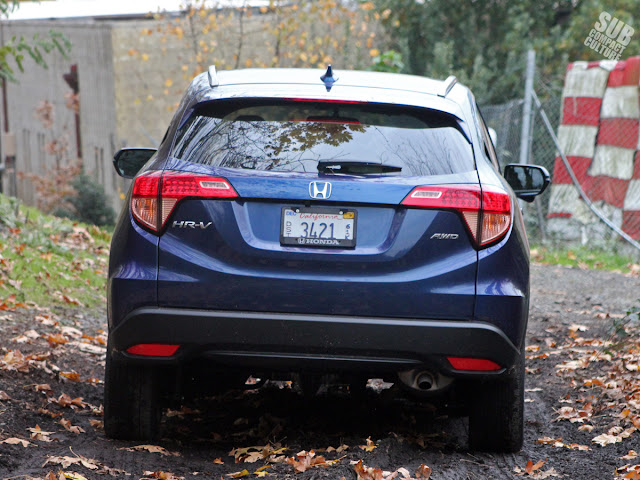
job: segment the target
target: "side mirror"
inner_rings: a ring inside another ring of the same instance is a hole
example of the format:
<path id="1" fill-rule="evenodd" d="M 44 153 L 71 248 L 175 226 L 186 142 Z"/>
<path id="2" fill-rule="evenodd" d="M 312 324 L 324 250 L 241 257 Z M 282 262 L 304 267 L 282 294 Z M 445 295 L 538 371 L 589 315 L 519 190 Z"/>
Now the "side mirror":
<path id="1" fill-rule="evenodd" d="M 543 167 L 535 165 L 517 164 L 510 164 L 505 166 L 503 176 L 509 184 L 518 198 L 528 202 L 532 202 L 536 196 L 542 193 L 546 189 L 550 182 L 550 176 L 547 170 Z"/>
<path id="2" fill-rule="evenodd" d="M 125 178 L 133 178 L 147 162 L 157 151 L 156 149 L 140 148 L 123 148 L 116 153 L 113 161 L 114 167 L 119 175 Z"/>

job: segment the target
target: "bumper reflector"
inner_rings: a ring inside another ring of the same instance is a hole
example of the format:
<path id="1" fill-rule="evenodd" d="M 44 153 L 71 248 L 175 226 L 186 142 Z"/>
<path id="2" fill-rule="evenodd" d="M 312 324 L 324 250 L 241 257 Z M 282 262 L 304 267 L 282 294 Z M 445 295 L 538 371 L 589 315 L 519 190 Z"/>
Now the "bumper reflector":
<path id="1" fill-rule="evenodd" d="M 133 355 L 148 356 L 165 357 L 169 357 L 175 354 L 178 349 L 181 345 L 163 344 L 138 344 L 127 348 L 126 352 Z"/>
<path id="2" fill-rule="evenodd" d="M 503 367 L 492 361 L 487 359 L 456 357 L 447 357 L 453 368 L 457 370 L 472 371 L 494 371 L 501 370 Z"/>

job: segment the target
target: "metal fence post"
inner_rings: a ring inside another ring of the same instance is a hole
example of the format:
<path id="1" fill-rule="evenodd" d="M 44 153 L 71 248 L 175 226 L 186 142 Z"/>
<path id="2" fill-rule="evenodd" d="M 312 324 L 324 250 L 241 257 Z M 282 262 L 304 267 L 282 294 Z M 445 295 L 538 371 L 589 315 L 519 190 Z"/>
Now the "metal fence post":
<path id="1" fill-rule="evenodd" d="M 528 163 L 529 151 L 531 140 L 532 97 L 535 72 L 535 59 L 536 55 L 535 50 L 532 49 L 527 52 L 527 62 L 525 82 L 524 102 L 523 115 L 521 128 L 520 158 L 519 163 L 524 164 Z"/>
<path id="2" fill-rule="evenodd" d="M 532 106 L 534 91 L 535 65 L 536 54 L 535 50 L 531 49 L 527 51 L 527 62 L 525 80 L 525 86 L 523 112 L 521 127 L 521 138 L 519 164 L 525 164 L 530 163 L 533 131 L 532 117 Z M 536 212 L 538 219 L 538 226 L 540 230 L 542 241 L 546 241 L 546 232 L 542 210 L 539 198 L 536 198 L 535 202 Z"/>

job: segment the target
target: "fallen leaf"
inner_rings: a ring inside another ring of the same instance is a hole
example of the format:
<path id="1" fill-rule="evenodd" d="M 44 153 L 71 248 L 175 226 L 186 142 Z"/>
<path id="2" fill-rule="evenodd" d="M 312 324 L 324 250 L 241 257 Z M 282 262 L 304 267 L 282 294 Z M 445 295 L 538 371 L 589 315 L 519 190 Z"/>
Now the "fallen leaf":
<path id="1" fill-rule="evenodd" d="M 77 407 L 84 408 L 88 405 L 83 401 L 83 397 L 77 397 L 72 399 L 68 394 L 62 393 L 57 399 L 51 398 L 48 401 L 51 403 L 55 403 L 62 407 L 68 407 L 73 408 Z"/>
<path id="2" fill-rule="evenodd" d="M 0 401 L 6 401 L 11 399 L 9 395 L 5 392 L 1 390 L 0 391 Z"/>
<path id="3" fill-rule="evenodd" d="M 264 477 L 270 475 L 266 470 L 267 469 L 271 467 L 271 465 L 263 465 L 265 466 L 259 468 L 255 471 L 252 473 L 258 477 Z"/>
<path id="4" fill-rule="evenodd" d="M 80 301 L 74 298 L 63 294 L 62 297 L 63 300 L 67 303 L 73 305 L 81 306 L 82 305 Z"/>
<path id="5" fill-rule="evenodd" d="M 13 445 L 21 445 L 24 447 L 28 447 L 26 446 L 32 445 L 32 443 L 24 439 L 16 438 L 17 437 L 12 437 L 6 439 L 2 441 L 0 441 L 0 443 L 3 443 Z"/>
<path id="6" fill-rule="evenodd" d="M 551 477 L 557 477 L 561 476 L 556 472 L 554 468 L 551 468 L 545 471 L 532 471 L 531 473 L 527 473 L 526 469 L 531 463 L 531 468 L 535 467 L 532 462 L 528 462 L 527 466 L 524 470 L 517 466 L 513 470 L 517 476 L 523 476 L 525 475 L 532 478 L 541 479 L 545 479 Z"/>
<path id="7" fill-rule="evenodd" d="M 357 476 L 357 480 L 383 480 L 383 471 L 378 468 L 368 467 L 363 464 L 362 460 L 360 460 L 353 466 Z"/>
<path id="8" fill-rule="evenodd" d="M 630 465 L 629 464 L 624 466 L 616 468 L 616 472 L 618 475 L 627 474 L 622 477 L 617 477 L 620 478 L 637 480 L 640 476 L 640 464 Z"/>
<path id="9" fill-rule="evenodd" d="M 313 450 L 309 451 L 302 451 L 297 453 L 295 459 L 294 457 L 290 457 L 285 460 L 286 463 L 293 466 L 295 471 L 299 473 L 305 472 L 307 470 L 314 467 L 326 467 L 331 464 L 326 461 L 323 456 L 315 456 L 315 452 Z"/>
<path id="10" fill-rule="evenodd" d="M 360 445 L 359 448 L 365 451 L 369 452 L 373 451 L 376 447 L 375 443 L 371 440 L 371 436 L 366 439 L 366 445 Z"/>
<path id="11" fill-rule="evenodd" d="M 94 419 L 90 419 L 89 422 L 91 426 L 97 429 L 102 430 L 104 429 L 104 423 L 103 421 Z"/>
<path id="12" fill-rule="evenodd" d="M 566 445 L 562 442 L 562 438 L 543 437 L 536 440 L 536 443 L 540 444 L 551 445 L 559 447 L 565 446 Z M 533 465 L 530 461 L 529 463 Z"/>
<path id="13" fill-rule="evenodd" d="M 80 374 L 76 372 L 60 372 L 60 376 L 68 379 L 72 381 L 80 382 L 81 381 Z"/>
<path id="14" fill-rule="evenodd" d="M 131 447 L 126 448 L 122 448 L 118 449 L 132 452 L 139 451 L 144 451 L 152 453 L 159 453 L 165 456 L 180 456 L 180 453 L 175 452 L 171 452 L 160 446 L 153 445 L 149 445 L 145 444 L 146 445 L 139 445 Z"/>
<path id="15" fill-rule="evenodd" d="M 250 475 L 250 473 L 247 469 L 241 470 L 243 471 L 228 474 L 226 475 L 232 478 L 239 478 Z"/>
<path id="16" fill-rule="evenodd" d="M 529 460 L 526 465 L 525 469 L 525 473 L 530 474 L 531 474 L 542 467 L 543 466 L 545 462 L 543 461 L 539 461 L 535 464 L 533 464 L 531 460 Z"/>
<path id="17" fill-rule="evenodd" d="M 221 458 L 215 458 L 213 462 L 214 464 L 218 464 L 223 465 L 224 463 Z"/>
<path id="18" fill-rule="evenodd" d="M 61 473 L 61 475 L 64 479 L 73 480 L 88 480 L 87 478 L 80 474 L 75 472 L 66 472 L 66 471 Z"/>
<path id="19" fill-rule="evenodd" d="M 62 334 L 58 333 L 57 334 L 53 334 L 43 335 L 48 342 L 51 347 L 56 347 L 59 345 L 68 343 L 68 339 Z"/>
<path id="20" fill-rule="evenodd" d="M 63 413 L 59 412 L 55 413 L 50 411 L 50 410 L 42 408 L 37 409 L 37 413 L 39 413 L 43 415 L 47 415 L 51 417 L 51 418 L 55 418 L 63 416 Z"/>
<path id="21" fill-rule="evenodd" d="M 43 463 L 42 467 L 45 467 L 47 465 L 59 465 L 63 468 L 67 468 L 72 465 L 81 463 L 81 459 L 79 457 L 59 456 L 47 456 L 47 460 Z"/>
<path id="22" fill-rule="evenodd" d="M 589 451 L 592 449 L 591 448 L 585 445 L 575 444 L 577 443 L 573 443 L 569 444 L 566 444 L 564 445 L 565 447 L 573 450 L 585 451 Z"/>
<path id="23" fill-rule="evenodd" d="M 142 473 L 146 476 L 149 476 L 156 479 L 163 480 L 184 480 L 184 477 L 181 477 L 169 472 L 159 471 L 145 471 Z"/>
<path id="24" fill-rule="evenodd" d="M 24 373 L 29 373 L 29 359 L 22 354 L 19 350 L 14 350 L 6 353 L 0 360 L 0 370 L 14 371 L 18 371 Z"/>
<path id="25" fill-rule="evenodd" d="M 588 330 L 588 327 L 584 325 L 574 324 L 573 324 L 567 328 L 571 332 L 576 332 L 581 331 L 579 332 L 584 332 Z"/>
<path id="26" fill-rule="evenodd" d="M 74 426 L 72 425 L 70 420 L 63 418 L 59 420 L 59 424 L 61 425 L 67 430 L 75 434 L 85 433 L 85 430 L 78 426 Z"/>
<path id="27" fill-rule="evenodd" d="M 406 469 L 407 468 L 401 467 L 396 470 L 396 473 L 400 473 L 401 474 L 403 478 L 408 479 L 412 478 L 410 472 Z"/>
<path id="28" fill-rule="evenodd" d="M 622 441 L 622 437 L 614 435 L 606 434 L 602 434 L 598 436 L 597 436 L 592 439 L 592 442 L 597 444 L 601 446 L 605 446 L 611 444 L 618 443 Z"/>
<path id="29" fill-rule="evenodd" d="M 254 463 L 259 460 L 278 461 L 277 458 L 281 458 L 280 462 L 284 460 L 284 456 L 276 457 L 283 453 L 287 449 L 278 446 L 275 448 L 268 444 L 264 446 L 253 446 L 241 448 L 237 448 L 230 451 L 228 454 L 235 457 L 235 463 Z"/>
<path id="30" fill-rule="evenodd" d="M 428 480 L 432 472 L 432 469 L 426 465 L 425 464 L 421 464 L 418 468 L 415 473 L 416 478 L 418 479 L 423 478 L 426 480 Z"/>
<path id="31" fill-rule="evenodd" d="M 52 441 L 49 437 L 49 435 L 53 434 L 55 432 L 48 432 L 41 430 L 41 429 L 38 424 L 36 427 L 30 428 L 27 429 L 31 432 L 31 439 L 38 440 L 46 442 L 50 442 Z"/>
<path id="32" fill-rule="evenodd" d="M 558 477 L 562 476 L 560 475 L 556 472 L 554 468 L 551 468 L 545 471 L 541 471 L 534 475 L 534 478 L 541 479 L 545 479 L 551 477 Z"/>
<path id="33" fill-rule="evenodd" d="M 335 448 L 331 446 L 326 449 L 326 451 L 330 453 L 335 451 L 337 453 L 342 453 L 342 452 L 347 450 L 349 447 L 349 446 L 344 444 L 336 448 Z"/>

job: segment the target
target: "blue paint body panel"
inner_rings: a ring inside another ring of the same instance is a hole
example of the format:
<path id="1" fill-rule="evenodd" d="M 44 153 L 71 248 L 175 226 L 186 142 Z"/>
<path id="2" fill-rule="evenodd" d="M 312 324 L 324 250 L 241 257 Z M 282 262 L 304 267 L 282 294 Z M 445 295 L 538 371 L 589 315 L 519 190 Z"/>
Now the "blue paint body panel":
<path id="1" fill-rule="evenodd" d="M 228 84 L 210 90 L 204 77 L 197 77 L 183 100 L 156 155 L 143 169 L 188 172 L 223 177 L 235 188 L 239 198 L 224 200 L 187 198 L 179 202 L 159 236 L 142 229 L 133 219 L 127 202 L 113 234 L 108 285 L 109 324 L 113 337 L 113 351 L 128 359 L 123 352 L 132 342 L 167 342 L 180 334 L 179 318 L 188 319 L 190 334 L 184 335 L 195 353 L 226 354 L 223 350 L 233 344 L 235 360 L 243 356 L 239 346 L 253 353 L 242 360 L 281 355 L 286 368 L 296 370 L 301 353 L 281 339 L 276 344 L 253 342 L 252 336 L 232 328 L 234 318 L 245 315 L 268 333 L 281 314 L 283 328 L 300 329 L 299 338 L 322 330 L 323 342 L 309 342 L 323 359 L 367 358 L 367 340 L 357 341 L 358 351 L 332 350 L 332 344 L 346 344 L 331 339 L 345 330 L 334 326 L 344 317 L 344 324 L 358 325 L 358 333 L 366 332 L 365 325 L 375 325 L 378 333 L 369 346 L 371 351 L 385 351 L 386 358 L 377 363 L 427 362 L 433 352 L 412 345 L 413 350 L 404 352 L 401 339 L 389 339 L 393 347 L 378 345 L 398 323 L 406 331 L 421 331 L 421 338 L 428 338 L 431 327 L 435 338 L 447 340 L 437 352 L 492 358 L 479 331 L 509 355 L 494 358 L 514 363 L 523 344 L 528 314 L 529 290 L 528 244 L 516 198 L 487 157 L 481 143 L 473 98 L 466 88 L 456 85 L 446 99 L 426 91 L 441 83 L 413 78 L 406 87 L 385 87 L 376 73 L 367 88 L 359 89 L 357 75 L 328 93 L 307 81 L 292 86 L 280 81 L 268 85 L 240 82 L 230 73 Z M 353 99 L 440 110 L 457 119 L 472 148 L 477 170 L 455 174 L 419 177 L 386 175 L 349 176 L 298 172 L 272 172 L 194 164 L 171 156 L 174 135 L 200 102 L 252 96 L 263 98 L 287 98 L 298 88 L 302 98 Z M 476 248 L 460 212 L 404 207 L 401 201 L 418 185 L 497 185 L 510 192 L 513 214 L 510 230 L 499 242 L 487 248 Z M 286 207 L 344 209 L 357 211 L 357 238 L 355 247 L 343 248 L 288 246 L 280 243 L 282 209 Z M 332 194 L 326 199 L 310 199 L 309 184 L 314 181 L 332 182 Z M 156 318 L 166 331 L 146 331 Z M 225 336 L 216 341 L 216 325 L 224 326 Z M 198 228 L 186 228 L 182 222 L 194 222 Z M 446 333 L 447 321 L 452 323 L 451 333 Z"/>

